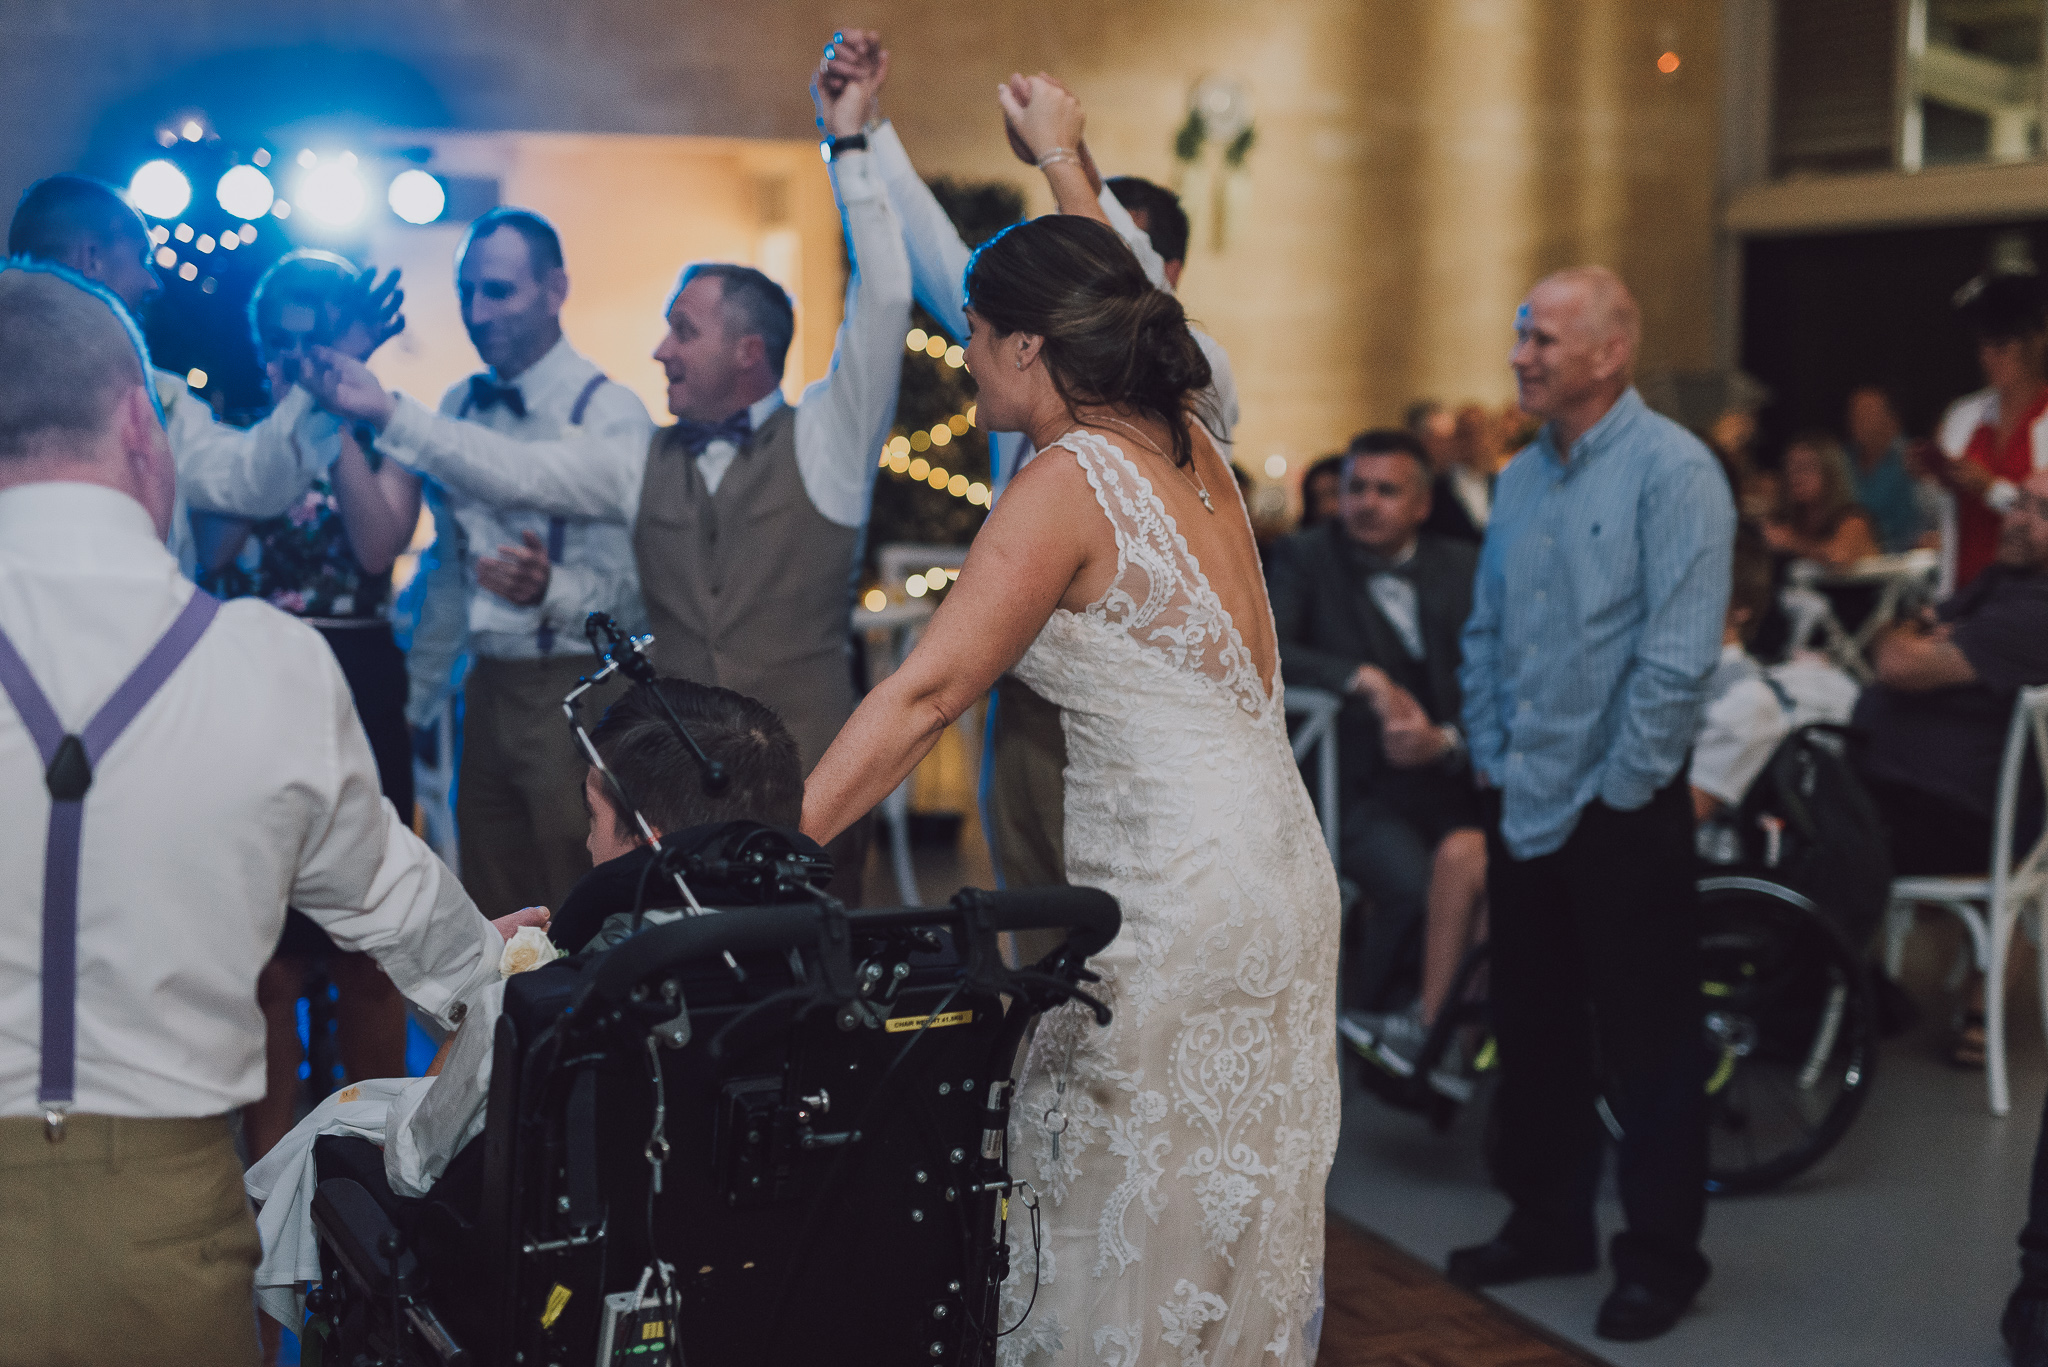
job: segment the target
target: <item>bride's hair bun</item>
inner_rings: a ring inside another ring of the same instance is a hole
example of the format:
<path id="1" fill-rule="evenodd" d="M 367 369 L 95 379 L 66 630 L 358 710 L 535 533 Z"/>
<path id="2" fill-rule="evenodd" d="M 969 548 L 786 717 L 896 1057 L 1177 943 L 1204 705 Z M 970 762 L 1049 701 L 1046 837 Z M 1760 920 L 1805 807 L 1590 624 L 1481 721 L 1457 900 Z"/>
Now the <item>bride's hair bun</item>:
<path id="1" fill-rule="evenodd" d="M 1128 406 L 1164 421 L 1172 435 L 1174 461 L 1185 466 L 1193 456 L 1187 421 L 1197 408 L 1197 396 L 1212 383 L 1211 367 L 1190 331 L 1184 309 L 1174 296 L 1153 286 L 1130 249 L 1114 231 L 1096 220 L 1069 215 L 1049 215 L 1010 228 L 975 252 L 966 277 L 966 305 L 1000 335 L 1023 332 L 1044 337 L 1042 352 L 1057 390 L 1068 403 Z"/>

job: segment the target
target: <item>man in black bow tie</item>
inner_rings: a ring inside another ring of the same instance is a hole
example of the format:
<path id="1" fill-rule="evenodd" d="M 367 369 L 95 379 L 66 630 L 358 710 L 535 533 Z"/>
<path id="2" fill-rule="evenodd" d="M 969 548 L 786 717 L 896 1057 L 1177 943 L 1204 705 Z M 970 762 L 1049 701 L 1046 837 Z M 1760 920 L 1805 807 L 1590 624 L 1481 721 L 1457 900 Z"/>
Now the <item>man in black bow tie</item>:
<path id="1" fill-rule="evenodd" d="M 1432 507 L 1430 465 L 1421 444 L 1406 431 L 1378 430 L 1354 438 L 1342 467 L 1336 518 L 1278 543 L 1267 556 L 1269 586 L 1285 679 L 1343 695 L 1338 734 L 1343 791 L 1341 872 L 1365 894 L 1348 917 L 1342 1025 L 1347 1040 L 1382 1061 L 1411 1059 L 1424 1027 L 1441 1006 L 1483 895 L 1486 852 L 1477 801 L 1460 734 L 1459 635 L 1470 609 L 1476 547 L 1419 532 Z"/>
<path id="2" fill-rule="evenodd" d="M 580 627 L 589 612 L 600 609 L 637 624 L 640 613 L 630 534 L 614 519 L 552 514 L 495 490 L 430 479 L 427 498 L 438 531 L 424 569 L 426 589 L 409 659 L 413 687 L 408 713 L 416 727 L 434 721 L 450 695 L 455 661 L 466 649 L 474 661 L 463 687 L 466 703 L 457 814 L 463 879 L 474 899 L 496 917 L 529 905 L 555 906 L 588 867 L 580 789 L 584 761 L 562 722 L 561 700 L 592 660 Z M 331 352 L 305 381 L 332 410 L 381 429 L 380 448 L 410 465 L 421 452 L 482 451 L 507 464 L 530 443 L 567 443 L 583 479 L 617 461 L 639 459 L 654 428 L 642 402 L 567 343 L 559 319 L 570 285 L 558 236 L 544 218 L 525 210 L 501 207 L 473 223 L 459 255 L 456 280 L 465 328 L 487 371 L 449 388 L 436 414 L 410 399 L 386 393 L 361 367 L 344 370 Z"/>
<path id="3" fill-rule="evenodd" d="M 791 405 L 783 397 L 784 364 L 794 335 L 794 309 L 787 292 L 751 266 L 704 262 L 685 269 L 666 309 L 667 332 L 654 354 L 668 381 L 668 407 L 677 420 L 634 449 L 560 439 L 514 444 L 478 435 L 453 443 L 388 418 L 390 401 L 366 370 L 335 357 L 320 385 L 326 402 L 382 426 L 381 450 L 448 487 L 497 506 L 611 521 L 629 531 L 661 673 L 736 690 L 768 704 L 792 730 L 808 774 L 855 705 L 848 651 L 852 589 L 879 455 L 893 418 L 913 285 L 903 237 L 868 155 L 862 125 L 874 94 L 872 81 L 817 94 L 824 146 L 854 265 L 831 367 Z M 835 894 L 856 902 L 866 842 L 864 821 L 834 842 Z"/>

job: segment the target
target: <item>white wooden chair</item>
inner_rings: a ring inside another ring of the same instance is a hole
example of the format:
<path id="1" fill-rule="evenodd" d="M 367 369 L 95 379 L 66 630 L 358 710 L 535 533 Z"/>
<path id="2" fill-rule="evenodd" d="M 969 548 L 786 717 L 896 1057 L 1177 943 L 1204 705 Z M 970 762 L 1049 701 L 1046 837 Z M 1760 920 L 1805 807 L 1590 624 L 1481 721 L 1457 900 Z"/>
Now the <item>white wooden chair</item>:
<path id="1" fill-rule="evenodd" d="M 1290 687 L 1285 690 L 1284 704 L 1288 718 L 1303 721 L 1292 737 L 1293 752 L 1298 763 L 1315 754 L 1317 766 L 1316 804 L 1333 866 L 1340 863 L 1340 829 L 1337 721 L 1343 700 L 1335 693 L 1309 687 Z"/>
<path id="2" fill-rule="evenodd" d="M 2048 685 L 2023 689 L 2014 710 L 2001 763 L 1989 874 L 1982 877 L 1905 877 L 1894 880 L 1886 922 L 1885 968 L 1890 977 L 1899 977 L 1906 938 L 1912 926 L 1916 902 L 1945 907 L 1963 923 L 1969 935 L 1975 965 L 1984 977 L 1989 1105 L 1993 1115 L 2006 1115 L 2010 1101 L 2006 1061 L 2004 981 L 2007 951 L 2014 927 L 2024 915 L 2037 942 L 2048 888 L 2048 830 L 2017 860 L 2013 849 L 2019 793 L 2030 741 L 2040 774 L 2048 775 Z M 2048 1021 L 2048 951 L 2039 956 L 2039 981 L 2044 1017 Z"/>

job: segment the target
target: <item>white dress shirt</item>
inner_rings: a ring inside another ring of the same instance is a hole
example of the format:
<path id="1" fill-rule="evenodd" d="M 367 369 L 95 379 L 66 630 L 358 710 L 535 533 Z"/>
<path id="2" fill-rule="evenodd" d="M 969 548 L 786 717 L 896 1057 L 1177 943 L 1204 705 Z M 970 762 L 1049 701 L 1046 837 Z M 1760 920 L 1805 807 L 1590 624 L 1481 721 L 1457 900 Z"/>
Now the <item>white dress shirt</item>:
<path id="1" fill-rule="evenodd" d="M 177 475 L 177 498 L 173 509 L 171 547 L 183 572 L 190 578 L 196 570 L 196 551 L 187 514 L 187 507 L 252 519 L 283 515 L 339 453 L 340 423 L 330 415 L 313 408 L 309 393 L 295 385 L 263 420 L 244 430 L 218 420 L 209 404 L 191 392 L 184 378 L 159 370 L 154 375 Z"/>
<path id="2" fill-rule="evenodd" d="M 408 999 L 452 1025 L 458 997 L 497 976 L 502 941 L 446 869 L 381 795 L 376 768 L 341 670 L 318 632 L 257 600 L 226 602 L 195 647 L 103 758 L 84 803 L 79 895 L 76 1112 L 153 1118 L 216 1115 L 264 1096 L 265 1025 L 256 1000 L 256 978 L 276 947 L 288 903 L 320 923 L 343 949 L 371 953 Z M 82 727 L 152 646 L 193 593 L 140 504 L 96 485 L 46 482 L 0 491 L 0 622 L 65 726 Z M 8 819 L 0 822 L 0 1116 L 35 1116 L 38 1078 L 44 842 L 51 805 L 37 748 L 16 711 L 0 696 L 0 777 Z"/>
<path id="3" fill-rule="evenodd" d="M 465 647 L 491 660 L 590 653 L 581 628 L 588 613 L 603 610 L 636 627 L 642 618 L 630 530 L 612 521 L 577 518 L 565 526 L 564 547 L 540 603 L 520 606 L 476 584 L 476 561 L 522 543 L 523 530 L 547 540 L 549 516 L 525 500 L 479 495 L 460 486 L 429 487 L 428 502 L 437 530 L 435 546 L 423 565 L 425 588 L 408 658 L 413 690 L 407 711 L 416 725 L 424 723 L 450 684 L 450 670 Z M 527 408 L 522 418 L 503 405 L 461 416 L 471 385 L 467 379 L 448 389 L 435 414 L 402 394 L 378 450 L 410 466 L 418 449 L 454 446 L 468 449 L 482 442 L 519 451 L 529 444 L 555 444 L 571 449 L 586 469 L 601 470 L 628 458 L 642 460 L 654 427 L 639 397 L 623 385 L 606 381 L 592 391 L 580 424 L 570 424 L 576 403 L 600 369 L 564 339 L 513 380 L 491 374 L 492 383 L 517 387 Z M 543 625 L 553 634 L 546 652 L 541 648 Z"/>
<path id="4" fill-rule="evenodd" d="M 963 284 L 972 252 L 917 172 L 892 125 L 885 120 L 868 134 L 870 150 L 894 211 L 902 224 L 918 302 L 964 347 L 968 335 Z M 1205 398 L 1210 415 L 1221 430 L 1211 433 L 1226 463 L 1231 459 L 1233 434 L 1240 417 L 1238 399 L 1228 355 L 1218 342 L 1199 328 L 1189 328 L 1212 368 L 1212 384 Z M 1097 200 L 1111 224 L 1133 252 L 1155 287 L 1171 292 L 1161 256 L 1106 184 Z M 991 433 L 992 488 L 998 493 L 1035 452 L 1021 433 Z"/>
<path id="5" fill-rule="evenodd" d="M 912 279 L 901 232 L 863 152 L 842 154 L 830 171 L 853 255 L 853 271 L 830 371 L 803 391 L 796 413 L 796 456 L 805 491 L 821 514 L 841 526 L 858 527 L 866 521 L 877 460 L 893 420 Z M 487 504 L 632 525 L 636 518 L 650 442 L 644 438 L 633 446 L 570 438 L 534 441 L 515 446 L 484 432 L 422 423 L 423 411 L 402 400 L 379 449 L 446 486 Z M 713 490 L 737 453 L 730 443 L 714 441 L 699 458 L 701 470 Z M 755 426 L 783 405 L 779 392 L 764 397 L 749 409 Z"/>
<path id="6" fill-rule="evenodd" d="M 1382 616 L 1396 633 L 1410 658 L 1419 661 L 1424 657 L 1425 647 L 1421 631 L 1418 593 L 1412 579 L 1386 570 L 1367 575 L 1366 590 Z M 1408 563 L 1416 553 L 1417 543 L 1411 541 L 1404 551 L 1394 557 L 1392 563 L 1397 566 Z"/>

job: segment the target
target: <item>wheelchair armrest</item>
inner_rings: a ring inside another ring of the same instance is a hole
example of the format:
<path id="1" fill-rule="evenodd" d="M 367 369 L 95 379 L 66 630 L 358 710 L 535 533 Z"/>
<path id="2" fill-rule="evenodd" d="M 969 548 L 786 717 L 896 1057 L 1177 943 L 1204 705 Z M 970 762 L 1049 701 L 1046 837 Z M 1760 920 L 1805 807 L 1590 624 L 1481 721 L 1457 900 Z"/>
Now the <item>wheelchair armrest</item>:
<path id="1" fill-rule="evenodd" d="M 351 1179 L 333 1178 L 319 1183 L 312 1205 L 312 1217 L 318 1237 L 331 1248 L 346 1274 L 371 1296 L 381 1300 L 412 1295 L 418 1280 L 418 1263 L 386 1211 L 362 1185 Z"/>

